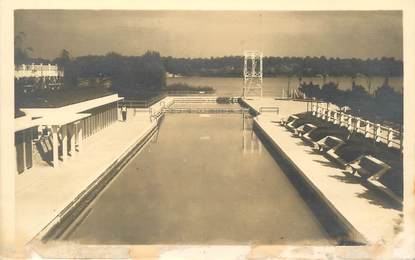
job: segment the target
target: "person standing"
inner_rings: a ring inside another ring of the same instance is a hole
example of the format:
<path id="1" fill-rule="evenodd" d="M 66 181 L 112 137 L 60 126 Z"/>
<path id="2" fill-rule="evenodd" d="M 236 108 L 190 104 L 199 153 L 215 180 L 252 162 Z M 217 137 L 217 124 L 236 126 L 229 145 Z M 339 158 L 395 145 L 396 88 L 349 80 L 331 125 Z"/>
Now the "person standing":
<path id="1" fill-rule="evenodd" d="M 127 118 L 127 108 L 125 104 L 123 104 L 122 108 L 121 106 L 122 118 L 124 122 L 125 122 Z"/>

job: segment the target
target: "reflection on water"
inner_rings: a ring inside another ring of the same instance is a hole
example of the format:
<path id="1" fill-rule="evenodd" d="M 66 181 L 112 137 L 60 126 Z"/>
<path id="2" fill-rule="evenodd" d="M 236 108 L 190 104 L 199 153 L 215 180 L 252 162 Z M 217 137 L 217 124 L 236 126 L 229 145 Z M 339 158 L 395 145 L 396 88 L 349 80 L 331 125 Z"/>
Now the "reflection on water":
<path id="1" fill-rule="evenodd" d="M 253 120 L 251 116 L 248 114 L 244 113 L 241 115 L 242 119 L 242 149 L 244 154 L 251 154 L 255 153 L 257 154 L 261 154 L 262 150 L 262 144 L 253 130 Z"/>
<path id="2" fill-rule="evenodd" d="M 324 245 L 330 244 L 330 240 L 318 221 L 276 162 L 260 142 L 252 128 L 252 120 L 248 114 L 167 114 L 154 143 L 149 143 L 141 152 L 137 154 L 89 208 L 89 213 L 78 226 L 73 228 L 66 239 L 87 244 L 271 244 Z"/>

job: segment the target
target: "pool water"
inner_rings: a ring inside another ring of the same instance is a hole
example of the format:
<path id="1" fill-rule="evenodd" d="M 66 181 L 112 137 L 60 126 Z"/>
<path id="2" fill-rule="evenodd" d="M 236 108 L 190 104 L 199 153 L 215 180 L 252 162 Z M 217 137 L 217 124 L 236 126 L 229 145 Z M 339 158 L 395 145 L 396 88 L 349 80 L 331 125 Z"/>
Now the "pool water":
<path id="1" fill-rule="evenodd" d="M 128 164 L 92 204 L 86 217 L 69 232 L 65 239 L 86 244 L 279 244 L 302 245 L 327 245 L 331 243 L 328 236 L 316 218 L 278 165 L 252 130 L 252 118 L 247 114 L 167 114 L 158 132 L 153 138 Z"/>

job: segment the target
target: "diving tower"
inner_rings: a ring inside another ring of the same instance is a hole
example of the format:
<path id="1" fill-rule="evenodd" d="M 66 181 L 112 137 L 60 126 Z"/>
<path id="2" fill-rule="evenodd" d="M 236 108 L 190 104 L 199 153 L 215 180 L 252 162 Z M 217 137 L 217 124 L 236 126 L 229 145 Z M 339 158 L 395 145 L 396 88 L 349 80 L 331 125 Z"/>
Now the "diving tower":
<path id="1" fill-rule="evenodd" d="M 244 51 L 244 77 L 243 96 L 244 98 L 249 97 L 262 97 L 263 93 L 262 89 L 263 77 L 263 53 L 259 51 Z"/>

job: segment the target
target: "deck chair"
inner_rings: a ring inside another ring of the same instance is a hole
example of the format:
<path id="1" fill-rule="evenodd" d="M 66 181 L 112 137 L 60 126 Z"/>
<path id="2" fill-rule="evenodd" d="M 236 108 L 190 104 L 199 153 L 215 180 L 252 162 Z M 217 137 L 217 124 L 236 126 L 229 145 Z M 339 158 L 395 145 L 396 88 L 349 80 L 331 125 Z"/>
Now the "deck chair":
<path id="1" fill-rule="evenodd" d="M 295 128 L 294 124 L 298 119 L 299 121 L 299 117 L 294 115 L 291 115 L 288 119 L 286 124 L 285 125 L 286 128 L 292 132 L 294 132 Z"/>
<path id="2" fill-rule="evenodd" d="M 316 142 L 313 142 L 314 146 L 314 149 L 320 152 L 322 152 L 326 153 L 330 151 L 336 151 L 341 145 L 345 144 L 345 142 L 339 138 L 330 135 L 323 138 Z"/>
<path id="3" fill-rule="evenodd" d="M 294 135 L 295 135 L 299 137 L 303 137 L 304 135 L 313 131 L 318 128 L 314 125 L 309 123 L 305 123 L 294 129 Z"/>
<path id="4" fill-rule="evenodd" d="M 351 167 L 347 170 L 350 170 L 352 174 L 357 174 L 363 178 L 368 184 L 382 192 L 390 198 L 401 205 L 402 205 L 402 199 L 399 197 L 391 190 L 380 182 L 379 180 L 391 167 L 386 163 L 372 156 L 368 155 L 362 155 L 357 159 L 351 162 L 348 166 Z"/>
<path id="5" fill-rule="evenodd" d="M 291 115 L 287 118 L 282 118 L 280 121 L 280 125 L 285 126 L 289 123 L 294 120 L 298 120 L 299 118 L 300 117 L 293 115 Z"/>
<path id="6" fill-rule="evenodd" d="M 376 180 L 377 180 L 385 174 L 391 167 L 387 164 L 380 160 L 372 156 L 368 155 L 364 155 L 360 156 L 355 160 L 349 163 L 350 168 L 352 174 L 356 174 L 356 173 L 363 178 L 367 179 Z"/>
<path id="7" fill-rule="evenodd" d="M 305 142 L 312 144 L 313 141 L 311 137 L 310 136 L 314 131 L 318 129 L 318 127 L 312 124 L 305 124 L 303 128 L 302 132 L 299 133 L 300 138 Z"/>

